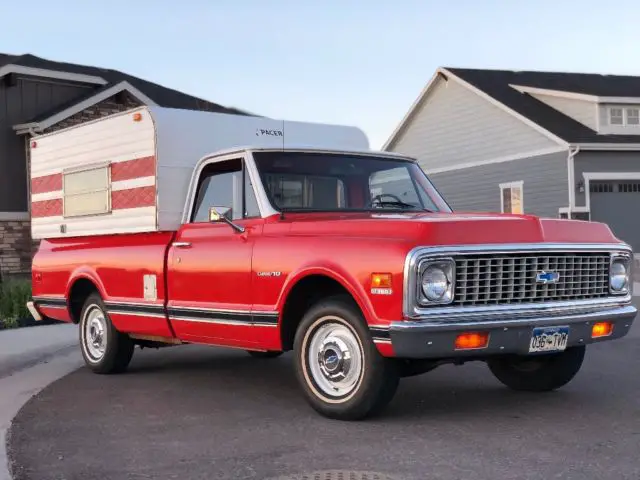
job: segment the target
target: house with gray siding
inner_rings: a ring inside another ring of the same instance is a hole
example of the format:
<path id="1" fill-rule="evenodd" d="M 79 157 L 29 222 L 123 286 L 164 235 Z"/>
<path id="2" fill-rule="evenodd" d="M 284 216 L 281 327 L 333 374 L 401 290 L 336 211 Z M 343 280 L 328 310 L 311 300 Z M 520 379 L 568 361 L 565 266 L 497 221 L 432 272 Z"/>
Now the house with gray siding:
<path id="1" fill-rule="evenodd" d="M 29 206 L 28 143 L 31 136 L 49 132 L 143 105 L 199 110 L 245 115 L 244 111 L 219 105 L 115 70 L 51 61 L 31 55 L 14 55 L 0 54 L 0 277 L 29 272 L 35 246 L 30 237 Z"/>
<path id="2" fill-rule="evenodd" d="M 603 222 L 609 225 L 614 234 L 640 252 L 640 222 L 634 220 L 640 210 L 640 77 L 576 73 L 439 68 L 430 80 L 385 144 L 382 149 L 415 157 L 455 210 L 518 213 Z"/>

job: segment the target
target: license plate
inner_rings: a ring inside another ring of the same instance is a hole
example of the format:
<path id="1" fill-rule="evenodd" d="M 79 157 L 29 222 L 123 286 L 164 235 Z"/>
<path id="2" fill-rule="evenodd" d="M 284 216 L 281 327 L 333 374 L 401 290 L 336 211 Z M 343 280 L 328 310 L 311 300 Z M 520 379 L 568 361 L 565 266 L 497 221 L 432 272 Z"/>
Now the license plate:
<path id="1" fill-rule="evenodd" d="M 569 326 L 558 326 L 556 327 L 539 327 L 533 329 L 529 350 L 530 353 L 547 352 L 554 352 L 566 350 L 569 336 Z"/>

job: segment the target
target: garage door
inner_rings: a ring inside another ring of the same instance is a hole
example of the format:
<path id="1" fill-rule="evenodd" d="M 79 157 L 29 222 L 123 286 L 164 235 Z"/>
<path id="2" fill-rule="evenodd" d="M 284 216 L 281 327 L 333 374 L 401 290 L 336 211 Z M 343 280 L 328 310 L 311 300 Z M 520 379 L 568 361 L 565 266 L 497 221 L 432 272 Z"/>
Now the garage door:
<path id="1" fill-rule="evenodd" d="M 590 181 L 591 220 L 607 223 L 617 237 L 631 245 L 635 253 L 640 253 L 640 181 L 617 181 Z"/>

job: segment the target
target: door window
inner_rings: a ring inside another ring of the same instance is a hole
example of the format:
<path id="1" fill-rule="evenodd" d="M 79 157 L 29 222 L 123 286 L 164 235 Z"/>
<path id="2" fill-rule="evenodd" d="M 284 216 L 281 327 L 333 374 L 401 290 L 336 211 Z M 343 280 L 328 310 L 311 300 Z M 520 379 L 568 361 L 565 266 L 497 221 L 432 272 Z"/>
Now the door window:
<path id="1" fill-rule="evenodd" d="M 209 211 L 211 207 L 217 207 L 223 209 L 228 209 L 227 218 L 234 220 L 260 216 L 257 202 L 253 188 L 249 179 L 249 174 L 243 167 L 242 158 L 212 163 L 204 168 L 200 176 L 192 218 L 192 222 L 209 222 Z"/>

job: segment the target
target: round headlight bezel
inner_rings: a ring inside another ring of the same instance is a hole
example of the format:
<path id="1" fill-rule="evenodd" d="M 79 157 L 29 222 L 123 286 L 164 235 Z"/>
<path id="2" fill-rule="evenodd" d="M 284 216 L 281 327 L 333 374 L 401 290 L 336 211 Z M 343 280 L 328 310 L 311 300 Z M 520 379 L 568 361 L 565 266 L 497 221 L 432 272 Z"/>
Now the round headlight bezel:
<path id="1" fill-rule="evenodd" d="M 631 270 L 631 264 L 630 257 L 625 255 L 614 255 L 611 259 L 609 273 L 609 289 L 611 294 L 618 295 L 625 295 L 630 292 Z"/>
<path id="2" fill-rule="evenodd" d="M 420 306 L 439 305 L 444 305 L 451 304 L 454 298 L 455 276 L 455 264 L 453 259 L 438 259 L 436 260 L 429 260 L 420 265 L 418 280 L 418 298 Z"/>

